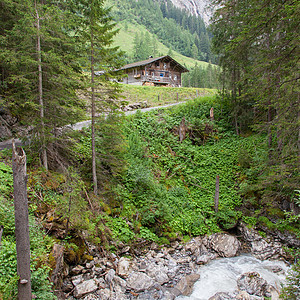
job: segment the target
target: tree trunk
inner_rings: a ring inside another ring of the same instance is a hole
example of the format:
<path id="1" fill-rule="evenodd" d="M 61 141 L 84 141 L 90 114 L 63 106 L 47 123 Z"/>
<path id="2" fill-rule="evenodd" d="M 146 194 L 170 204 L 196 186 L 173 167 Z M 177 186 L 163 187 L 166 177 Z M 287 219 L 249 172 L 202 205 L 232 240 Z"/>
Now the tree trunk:
<path id="1" fill-rule="evenodd" d="M 41 50 L 40 29 L 40 20 L 39 13 L 38 13 L 36 1 L 35 2 L 36 20 L 37 20 L 36 24 L 37 30 L 37 43 L 36 47 L 38 59 L 38 89 L 39 99 L 40 111 L 41 133 L 41 156 L 42 164 L 47 171 L 48 169 L 48 164 L 46 148 L 45 135 L 44 113 L 43 92 L 43 84 L 42 65 Z"/>
<path id="2" fill-rule="evenodd" d="M 219 175 L 217 175 L 216 178 L 216 186 L 215 193 L 214 204 L 214 208 L 216 213 L 218 212 L 219 204 Z"/>
<path id="3" fill-rule="evenodd" d="M 13 140 L 12 165 L 13 169 L 14 203 L 15 215 L 15 233 L 16 239 L 17 261 L 17 273 L 19 277 L 18 288 L 18 300 L 28 300 L 32 299 L 31 290 L 30 258 L 30 250 L 29 227 L 28 202 L 27 195 L 27 186 L 26 163 L 26 155 L 22 148 L 15 148 L 15 144 Z"/>
<path id="4" fill-rule="evenodd" d="M 94 43 L 93 38 L 94 40 L 93 33 L 93 29 L 91 28 L 91 86 L 91 93 L 92 118 L 91 126 L 92 132 L 92 173 L 94 190 L 94 194 L 97 195 L 98 193 L 97 181 L 96 162 L 95 138 L 95 115 L 96 111 L 95 102 L 95 97 L 94 76 Z M 92 27 L 94 22 L 90 22 L 92 23 L 91 27 Z"/>

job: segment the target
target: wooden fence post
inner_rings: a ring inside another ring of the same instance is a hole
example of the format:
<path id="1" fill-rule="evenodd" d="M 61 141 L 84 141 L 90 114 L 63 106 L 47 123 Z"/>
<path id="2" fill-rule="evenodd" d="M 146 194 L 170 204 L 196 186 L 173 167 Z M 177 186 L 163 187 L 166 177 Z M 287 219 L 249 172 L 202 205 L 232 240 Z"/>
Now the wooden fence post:
<path id="1" fill-rule="evenodd" d="M 22 148 L 16 148 L 13 140 L 12 164 L 13 170 L 14 201 L 15 217 L 15 233 L 16 239 L 17 261 L 17 273 L 19 277 L 18 288 L 18 300 L 32 300 L 31 287 L 30 260 L 30 250 L 29 227 L 28 202 L 27 195 L 27 185 L 26 162 L 26 155 Z"/>
<path id="2" fill-rule="evenodd" d="M 214 208 L 216 213 L 218 212 L 219 204 L 219 175 L 217 175 L 216 178 L 216 186 L 215 193 L 214 204 Z"/>

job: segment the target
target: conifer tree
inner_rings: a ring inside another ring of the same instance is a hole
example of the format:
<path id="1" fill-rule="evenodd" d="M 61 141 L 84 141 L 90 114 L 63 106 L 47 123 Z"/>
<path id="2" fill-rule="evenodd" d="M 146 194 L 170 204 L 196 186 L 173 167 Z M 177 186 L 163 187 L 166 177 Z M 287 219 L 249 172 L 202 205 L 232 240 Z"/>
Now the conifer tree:
<path id="1" fill-rule="evenodd" d="M 264 176 L 261 180 L 262 193 L 269 199 L 281 199 L 285 198 L 292 199 L 294 191 L 297 187 L 297 179 L 299 162 L 298 158 L 300 153 L 299 116 L 299 91 L 298 87 L 299 75 L 299 3 L 292 0 L 282 1 L 270 0 L 254 1 L 216 0 L 215 3 L 218 9 L 215 14 L 213 28 L 215 49 L 221 57 L 222 69 L 229 79 L 230 96 L 234 104 L 236 129 L 243 130 L 243 122 L 248 119 L 255 123 L 257 128 L 267 133 L 268 137 L 268 161 L 265 168 Z"/>
<path id="2" fill-rule="evenodd" d="M 7 8 L 14 7 L 14 18 L 11 26 L 4 28 L 3 34 L 0 40 L 0 57 L 6 73 L 6 86 L 2 92 L 5 106 L 14 115 L 25 125 L 30 125 L 32 129 L 31 142 L 38 147 L 43 166 L 48 169 L 47 147 L 55 138 L 55 132 L 57 128 L 76 121 L 81 117 L 82 105 L 76 94 L 76 88 L 80 86 L 79 81 L 80 70 L 76 58 L 76 46 L 75 41 L 68 33 L 70 19 L 66 12 L 61 10 L 56 4 L 25 0 L 12 2 L 8 0 L 1 4 Z"/>
<path id="3" fill-rule="evenodd" d="M 112 47 L 113 38 L 117 31 L 107 8 L 104 8 L 104 0 L 78 0 L 73 8 L 77 13 L 78 17 L 77 22 L 79 25 L 78 36 L 83 55 L 84 66 L 90 73 L 88 78 L 87 87 L 91 102 L 91 117 L 92 123 L 91 127 L 92 133 L 92 173 L 94 194 L 98 194 L 97 164 L 96 143 L 95 139 L 96 135 L 96 123 L 98 114 L 109 113 L 117 108 L 116 100 L 118 96 L 119 88 L 118 84 L 107 79 L 116 76 L 111 72 L 121 65 L 120 57 L 120 53 L 117 47 Z M 95 76 L 95 71 L 100 71 L 101 76 Z"/>

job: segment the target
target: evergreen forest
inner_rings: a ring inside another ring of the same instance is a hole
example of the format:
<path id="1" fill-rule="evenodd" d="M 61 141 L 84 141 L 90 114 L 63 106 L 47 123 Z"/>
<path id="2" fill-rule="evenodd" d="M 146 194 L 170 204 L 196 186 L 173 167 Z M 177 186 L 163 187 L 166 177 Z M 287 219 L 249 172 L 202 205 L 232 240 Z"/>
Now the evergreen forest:
<path id="1" fill-rule="evenodd" d="M 235 233 L 239 223 L 258 230 L 262 237 L 271 234 L 277 237 L 291 237 L 300 240 L 300 204 L 299 167 L 300 145 L 299 48 L 299 2 L 291 0 L 211 0 L 215 12 L 208 30 L 203 20 L 173 6 L 170 1 L 128 0 L 75 0 L 69 1 L 53 0 L 0 0 L 0 144 L 13 137 L 21 139 L 27 160 L 27 193 L 29 217 L 31 290 L 35 298 L 41 300 L 57 299 L 63 284 L 56 271 L 55 247 L 62 246 L 65 265 L 74 267 L 93 258 L 88 250 L 91 246 L 100 255 L 120 255 L 127 245 L 130 249 L 147 248 L 154 244 L 161 248 L 175 242 L 184 243 L 195 237 L 221 232 Z M 12 156 L 14 151 L 8 147 L 0 151 L 0 300 L 18 299 L 19 276 L 17 270 L 16 237 L 14 178 Z M 128 88 L 117 82 L 124 74 L 115 71 L 128 62 L 145 59 L 151 55 L 160 55 L 156 47 L 158 40 L 168 46 L 171 56 L 173 51 L 208 63 L 204 65 L 197 63 L 183 79 L 185 88 L 134 87 Z M 299 299 L 300 257 L 299 248 L 285 247 L 294 269 L 280 295 L 281 299 Z M 118 22 L 144 25 L 148 31 L 135 35 L 133 50 L 130 55 L 115 45 L 115 38 L 118 33 Z M 170 107 L 158 108 L 145 112 L 139 109 L 133 114 L 125 114 L 122 108 L 131 103 L 146 100 L 154 107 L 175 102 L 186 102 Z M 90 120 L 89 126 L 78 130 L 72 130 L 72 124 Z M 104 71 L 100 77 L 95 74 L 98 70 Z M 215 190 L 218 181 L 218 198 Z"/>

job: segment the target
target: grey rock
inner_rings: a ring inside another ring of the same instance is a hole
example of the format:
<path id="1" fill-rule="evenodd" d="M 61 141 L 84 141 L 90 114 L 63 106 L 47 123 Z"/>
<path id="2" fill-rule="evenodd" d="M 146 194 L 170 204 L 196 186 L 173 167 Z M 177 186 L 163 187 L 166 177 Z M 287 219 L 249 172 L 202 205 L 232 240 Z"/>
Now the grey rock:
<path id="1" fill-rule="evenodd" d="M 243 274 L 239 277 L 237 281 L 237 285 L 240 290 L 245 291 L 249 294 L 263 297 L 262 296 L 270 297 L 271 296 L 269 284 L 256 272 L 248 272 L 244 274 Z"/>
<path id="2" fill-rule="evenodd" d="M 147 275 L 151 277 L 157 281 L 161 285 L 169 281 L 169 278 L 167 274 L 168 271 L 167 268 L 160 266 L 153 263 L 149 265 L 146 270 Z"/>
<path id="3" fill-rule="evenodd" d="M 236 299 L 241 300 L 251 300 L 251 296 L 245 291 L 241 291 L 237 294 Z"/>
<path id="4" fill-rule="evenodd" d="M 100 299 L 96 296 L 92 294 L 90 294 L 86 296 L 82 299 L 85 300 L 98 300 Z"/>
<path id="5" fill-rule="evenodd" d="M 210 300 L 231 300 L 235 299 L 231 294 L 222 292 L 218 292 L 220 293 L 217 293 L 213 296 L 208 299 Z"/>
<path id="6" fill-rule="evenodd" d="M 110 300 L 111 298 L 112 291 L 108 288 L 106 288 L 104 289 L 98 290 L 97 293 L 98 297 L 102 300 Z"/>
<path id="7" fill-rule="evenodd" d="M 215 233 L 209 237 L 209 243 L 212 249 L 216 251 L 220 256 L 225 257 L 235 257 L 240 247 L 240 243 L 236 237 L 228 234 L 220 233 Z"/>
<path id="8" fill-rule="evenodd" d="M 105 281 L 103 277 L 99 277 L 101 278 L 95 278 L 93 279 L 97 281 L 97 286 L 98 284 L 99 289 L 104 289 L 109 287 L 109 286 Z"/>
<path id="9" fill-rule="evenodd" d="M 167 300 L 168 296 L 170 298 L 175 297 L 172 299 L 174 299 L 182 294 L 180 290 L 176 288 L 173 287 L 171 288 L 162 287 L 163 293 L 164 291 L 164 296 L 165 296 Z"/>
<path id="10" fill-rule="evenodd" d="M 181 292 L 182 295 L 187 296 L 191 294 L 194 283 L 200 278 L 200 275 L 198 274 L 190 274 L 192 275 L 188 275 L 182 278 L 175 287 L 177 289 Z"/>
<path id="11" fill-rule="evenodd" d="M 80 265 L 75 266 L 77 267 L 72 268 L 70 274 L 73 275 L 77 275 L 81 273 L 84 269 L 84 267 Z"/>
<path id="12" fill-rule="evenodd" d="M 106 289 L 98 290 L 97 292 L 98 298 L 96 299 L 101 300 L 125 300 L 129 299 L 126 295 L 122 293 L 118 293 L 111 290 L 107 288 Z"/>
<path id="13" fill-rule="evenodd" d="M 194 255 L 196 255 L 194 256 L 200 255 L 201 238 L 199 237 L 197 237 L 193 239 L 188 243 L 184 246 L 185 251 L 189 252 Z"/>
<path id="14" fill-rule="evenodd" d="M 78 275 L 71 277 L 71 280 L 74 286 L 76 286 L 84 281 L 83 275 L 81 274 L 82 275 Z"/>
<path id="15" fill-rule="evenodd" d="M 135 292 L 139 292 L 147 290 L 154 286 L 155 282 L 153 279 L 144 273 L 140 272 L 134 272 L 132 273 L 131 273 L 127 280 L 127 287 L 134 290 Z"/>
<path id="16" fill-rule="evenodd" d="M 94 261 L 93 261 L 86 263 L 86 266 L 84 266 L 88 269 L 91 269 L 94 265 L 95 264 Z"/>
<path id="17" fill-rule="evenodd" d="M 201 264 L 205 264 L 212 260 L 217 258 L 219 256 L 215 253 L 208 253 L 201 255 L 197 257 L 196 258 L 196 264 L 203 265 Z"/>
<path id="18" fill-rule="evenodd" d="M 121 278 L 117 276 L 114 276 L 113 281 L 113 288 L 116 293 L 120 294 L 125 293 L 126 289 L 126 281 Z"/>
<path id="19" fill-rule="evenodd" d="M 73 295 L 77 298 L 80 298 L 85 295 L 96 291 L 98 288 L 96 280 L 92 279 L 85 281 L 79 284 L 75 287 Z"/>
<path id="20" fill-rule="evenodd" d="M 128 277 L 129 275 L 132 271 L 132 267 L 133 263 L 130 259 L 123 257 L 121 257 L 117 265 L 117 269 L 116 271 L 118 275 L 124 278 Z"/>
<path id="21" fill-rule="evenodd" d="M 105 276 L 105 281 L 109 284 L 113 281 L 115 274 L 116 273 L 114 269 L 110 269 Z"/>

